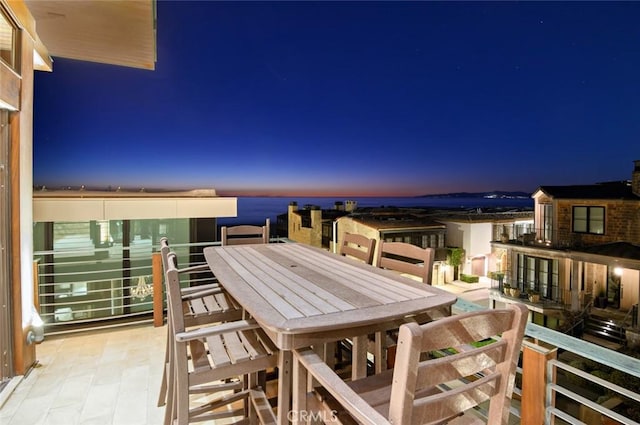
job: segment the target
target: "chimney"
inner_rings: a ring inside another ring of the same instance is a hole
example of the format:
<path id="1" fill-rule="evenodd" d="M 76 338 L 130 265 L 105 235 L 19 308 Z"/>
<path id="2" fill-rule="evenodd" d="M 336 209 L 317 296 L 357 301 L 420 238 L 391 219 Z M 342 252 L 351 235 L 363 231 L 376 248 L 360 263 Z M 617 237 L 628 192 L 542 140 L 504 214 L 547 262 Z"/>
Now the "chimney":
<path id="1" fill-rule="evenodd" d="M 632 191 L 636 196 L 640 196 L 640 160 L 635 160 L 634 163 L 634 169 L 632 175 Z"/>

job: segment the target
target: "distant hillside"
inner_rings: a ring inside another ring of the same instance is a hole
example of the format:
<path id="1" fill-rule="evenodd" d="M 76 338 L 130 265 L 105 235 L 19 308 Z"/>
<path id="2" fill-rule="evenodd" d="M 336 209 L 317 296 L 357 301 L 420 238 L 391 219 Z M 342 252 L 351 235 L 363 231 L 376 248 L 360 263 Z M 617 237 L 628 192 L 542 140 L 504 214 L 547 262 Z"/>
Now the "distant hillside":
<path id="1" fill-rule="evenodd" d="M 531 197 L 531 193 L 516 191 L 493 191 L 489 192 L 475 192 L 477 193 L 464 192 L 441 194 L 430 194 L 418 196 L 420 198 L 477 198 L 500 199 L 523 198 L 527 198 L 527 199 Z"/>

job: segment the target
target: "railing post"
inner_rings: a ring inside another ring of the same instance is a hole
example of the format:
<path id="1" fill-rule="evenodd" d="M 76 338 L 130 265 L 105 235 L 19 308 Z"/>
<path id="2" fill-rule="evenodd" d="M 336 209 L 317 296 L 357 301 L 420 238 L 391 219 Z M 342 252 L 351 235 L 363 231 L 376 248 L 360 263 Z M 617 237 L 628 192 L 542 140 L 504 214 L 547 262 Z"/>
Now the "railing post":
<path id="1" fill-rule="evenodd" d="M 557 355 L 557 348 L 547 348 L 541 345 L 525 341 L 522 346 L 523 351 L 522 374 L 521 425 L 540 425 L 544 424 L 545 412 L 546 381 L 547 361 L 556 359 Z"/>
<path id="2" fill-rule="evenodd" d="M 159 327 L 164 325 L 164 305 L 163 301 L 164 293 L 163 295 L 162 260 L 161 255 L 158 251 L 152 254 L 152 266 L 153 288 L 153 319 L 154 327 Z"/>

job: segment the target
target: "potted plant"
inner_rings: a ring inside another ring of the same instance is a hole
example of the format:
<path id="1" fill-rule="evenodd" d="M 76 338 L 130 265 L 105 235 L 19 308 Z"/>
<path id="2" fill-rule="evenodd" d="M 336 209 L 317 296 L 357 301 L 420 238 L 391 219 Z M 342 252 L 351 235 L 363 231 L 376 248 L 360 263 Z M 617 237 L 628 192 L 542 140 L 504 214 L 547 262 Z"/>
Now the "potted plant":
<path id="1" fill-rule="evenodd" d="M 530 289 L 528 292 L 528 298 L 530 302 L 534 303 L 538 303 L 540 300 L 540 292 L 534 289 Z"/>
<path id="2" fill-rule="evenodd" d="M 511 287 L 509 291 L 511 297 L 518 298 L 519 298 L 520 294 L 520 289 L 516 287 Z"/>
<path id="3" fill-rule="evenodd" d="M 511 290 L 510 284 L 506 283 L 503 286 L 503 291 L 505 295 L 510 295 L 510 288 Z"/>

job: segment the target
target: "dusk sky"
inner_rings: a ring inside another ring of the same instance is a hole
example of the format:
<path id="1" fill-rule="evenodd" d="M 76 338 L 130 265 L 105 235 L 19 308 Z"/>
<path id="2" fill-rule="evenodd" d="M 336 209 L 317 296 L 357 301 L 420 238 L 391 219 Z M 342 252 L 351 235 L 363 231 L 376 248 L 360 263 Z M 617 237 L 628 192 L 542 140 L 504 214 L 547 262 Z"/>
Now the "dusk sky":
<path id="1" fill-rule="evenodd" d="M 640 157 L 640 2 L 213 2 L 157 1 L 157 62 L 155 72 L 54 58 L 54 73 L 36 72 L 34 126 L 34 185 L 170 188 L 213 188 L 225 195 L 368 196 L 405 196 L 463 191 L 518 190 L 530 192 L 541 185 L 585 184 L 630 178 L 634 160 Z"/>

